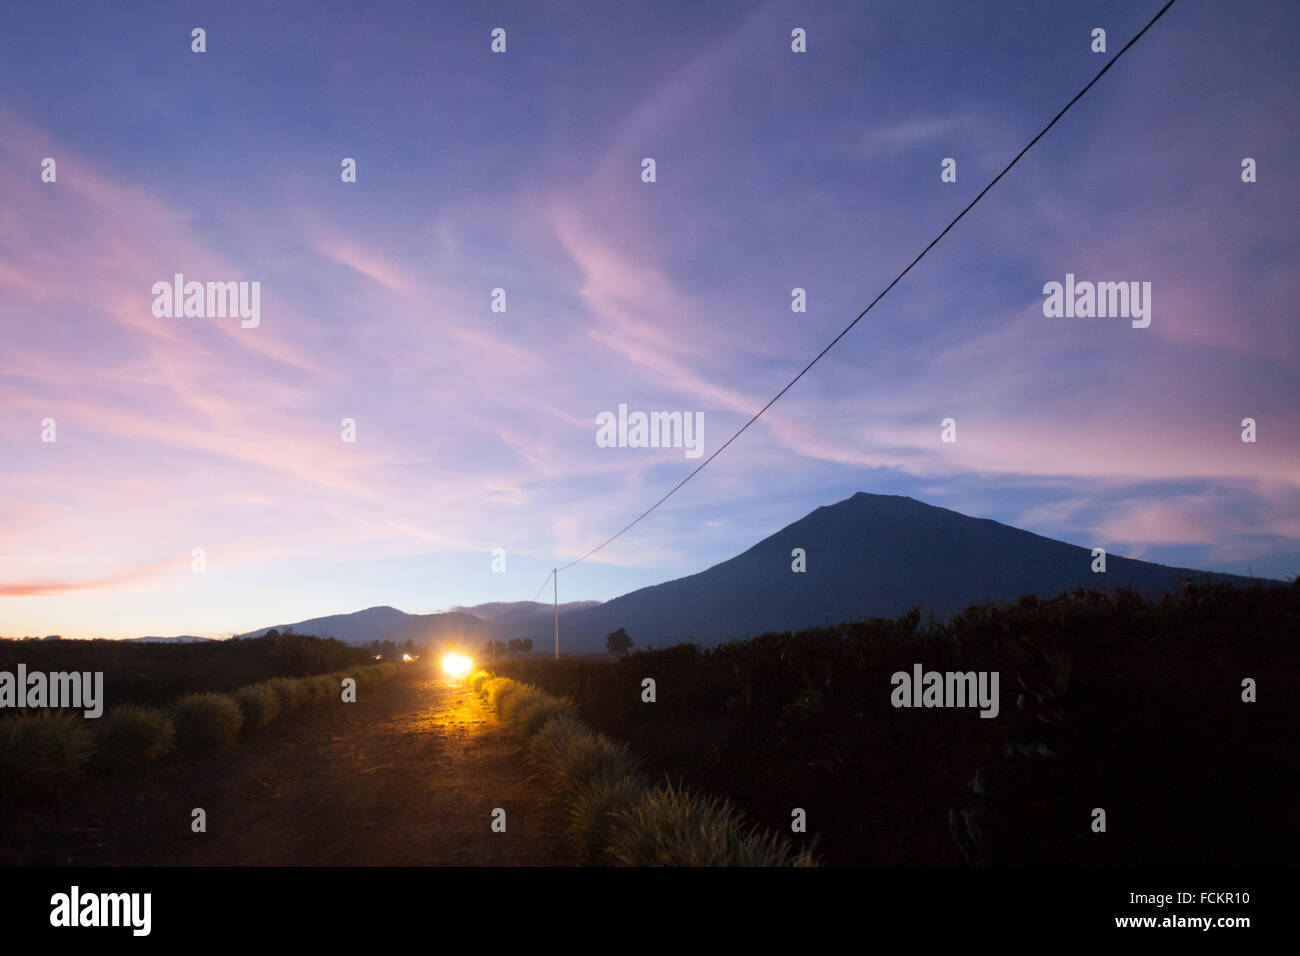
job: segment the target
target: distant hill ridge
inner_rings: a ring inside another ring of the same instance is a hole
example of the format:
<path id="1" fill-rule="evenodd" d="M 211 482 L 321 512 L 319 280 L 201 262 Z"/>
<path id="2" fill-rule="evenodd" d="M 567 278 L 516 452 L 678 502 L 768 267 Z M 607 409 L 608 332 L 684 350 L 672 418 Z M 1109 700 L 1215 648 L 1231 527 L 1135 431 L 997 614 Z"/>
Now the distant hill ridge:
<path id="1" fill-rule="evenodd" d="M 259 637 L 270 631 L 292 628 L 293 632 L 335 638 L 354 645 L 387 640 L 403 644 L 408 638 L 418 643 L 458 641 L 477 646 L 491 639 L 517 637 L 519 630 L 553 618 L 553 605 L 535 602 L 496 602 L 472 607 L 458 607 L 449 611 L 424 614 L 409 614 L 390 606 L 378 606 L 351 613 L 327 616 L 257 629 L 237 637 Z M 561 613 L 584 609 L 600 604 L 594 600 L 560 604 Z"/>

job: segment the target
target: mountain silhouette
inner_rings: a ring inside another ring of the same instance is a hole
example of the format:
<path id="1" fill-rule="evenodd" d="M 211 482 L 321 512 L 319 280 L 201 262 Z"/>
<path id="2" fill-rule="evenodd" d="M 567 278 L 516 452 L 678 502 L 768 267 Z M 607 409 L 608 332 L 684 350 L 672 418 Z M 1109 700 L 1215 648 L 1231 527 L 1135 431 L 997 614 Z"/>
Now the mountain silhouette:
<path id="1" fill-rule="evenodd" d="M 689 639 L 705 645 L 771 631 L 794 630 L 855 619 L 901 615 L 916 606 L 942 620 L 973 604 L 1016 599 L 1030 593 L 1045 599 L 1079 587 L 1107 590 L 1127 587 L 1149 596 L 1181 588 L 1185 580 L 1207 578 L 1245 585 L 1253 579 L 1155 564 L 1108 554 L 1105 573 L 1092 573 L 1092 551 L 986 519 L 974 518 L 902 496 L 859 493 L 835 504 L 819 508 L 737 556 L 691 576 L 634 591 L 592 608 L 560 614 L 560 645 L 563 652 L 603 652 L 605 635 L 623 627 L 638 647 L 661 647 Z M 540 648 L 551 647 L 553 624 L 518 635 L 532 637 Z M 806 572 L 792 571 L 792 550 L 805 549 Z"/>

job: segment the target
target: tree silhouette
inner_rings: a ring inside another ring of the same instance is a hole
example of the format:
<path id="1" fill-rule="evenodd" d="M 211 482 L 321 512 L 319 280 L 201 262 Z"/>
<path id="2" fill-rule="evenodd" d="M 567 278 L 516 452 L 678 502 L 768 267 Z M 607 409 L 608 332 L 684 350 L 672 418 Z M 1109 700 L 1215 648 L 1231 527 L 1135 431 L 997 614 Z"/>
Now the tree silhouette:
<path id="1" fill-rule="evenodd" d="M 607 635 L 606 640 L 606 645 L 609 652 L 618 655 L 626 655 L 633 645 L 633 642 L 626 632 L 624 628 L 621 628 Z"/>

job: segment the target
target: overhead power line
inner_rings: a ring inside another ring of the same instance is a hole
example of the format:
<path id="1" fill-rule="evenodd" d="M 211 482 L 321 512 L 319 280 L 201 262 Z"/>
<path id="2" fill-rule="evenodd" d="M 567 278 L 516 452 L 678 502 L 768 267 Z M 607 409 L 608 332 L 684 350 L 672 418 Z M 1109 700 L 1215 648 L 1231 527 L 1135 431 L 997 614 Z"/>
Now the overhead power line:
<path id="1" fill-rule="evenodd" d="M 554 571 L 550 574 L 548 574 L 547 578 L 544 580 L 536 593 L 531 601 L 535 602 L 542 592 L 545 586 L 550 580 L 552 576 L 555 572 Z"/>

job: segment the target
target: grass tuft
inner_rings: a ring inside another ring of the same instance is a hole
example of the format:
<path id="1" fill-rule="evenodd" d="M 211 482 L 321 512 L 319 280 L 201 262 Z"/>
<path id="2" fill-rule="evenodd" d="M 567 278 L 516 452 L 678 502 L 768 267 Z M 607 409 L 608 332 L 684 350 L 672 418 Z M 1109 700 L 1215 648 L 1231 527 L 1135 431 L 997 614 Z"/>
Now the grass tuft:
<path id="1" fill-rule="evenodd" d="M 540 767 L 549 767 L 553 765 L 558 750 L 573 738 L 589 733 L 586 727 L 576 717 L 566 714 L 550 718 L 533 734 L 528 743 L 529 758 L 532 763 Z"/>
<path id="2" fill-rule="evenodd" d="M 281 708 L 280 697 L 274 687 L 267 681 L 240 688 L 233 693 L 243 715 L 245 728 L 261 728 L 271 723 L 279 713 Z"/>
<path id="3" fill-rule="evenodd" d="M 107 768 L 134 768 L 158 760 L 172 751 L 176 743 L 176 729 L 166 712 L 160 709 L 130 704 L 122 704 L 112 709 L 97 722 L 92 761 L 95 765 Z"/>
<path id="4" fill-rule="evenodd" d="M 490 706 L 499 716 L 510 697 L 519 692 L 521 685 L 511 679 L 500 677 L 496 677 L 487 681 L 483 686 L 483 691 Z"/>
<path id="5" fill-rule="evenodd" d="M 578 787 L 599 775 L 632 776 L 640 771 L 639 761 L 624 744 L 615 742 L 603 734 L 588 732 L 569 737 L 556 747 L 550 762 L 561 790 L 570 795 L 576 792 Z"/>
<path id="6" fill-rule="evenodd" d="M 91 735 L 81 715 L 62 711 L 21 714 L 0 722 L 0 792 L 5 798 L 22 799 L 56 792 L 77 776 L 91 751 Z"/>
<path id="7" fill-rule="evenodd" d="M 499 691 L 497 696 L 496 709 L 499 718 L 513 727 L 515 723 L 516 714 L 522 707 L 538 703 L 550 696 L 534 686 L 512 681 L 510 686 Z"/>
<path id="8" fill-rule="evenodd" d="M 333 675 L 320 675 L 308 679 L 311 690 L 311 703 L 319 705 L 330 703 L 341 699 L 341 680 Z"/>
<path id="9" fill-rule="evenodd" d="M 693 794 L 667 783 L 644 792 L 634 804 L 613 811 L 610 853 L 618 864 L 633 866 L 790 866 L 794 861 L 794 850 L 784 838 L 747 825 L 729 801 Z"/>
<path id="10" fill-rule="evenodd" d="M 234 745 L 244 720 L 238 704 L 232 696 L 226 694 L 200 693 L 183 696 L 173 704 L 172 720 L 176 730 L 178 747 L 184 751 L 199 750 L 225 749 Z"/>
<path id="11" fill-rule="evenodd" d="M 635 806 L 642 798 L 649 785 L 647 778 L 641 773 L 629 774 L 610 766 L 574 786 L 566 809 L 569 819 L 569 834 L 574 844 L 586 863 L 596 862 L 611 846 L 618 819 L 616 815 L 621 808 Z"/>
<path id="12" fill-rule="evenodd" d="M 555 698 L 541 692 L 522 699 L 516 697 L 512 704 L 509 720 L 513 728 L 527 738 L 531 738 L 549 721 L 558 717 L 576 717 L 577 709 L 576 704 L 568 698 Z"/>
<path id="13" fill-rule="evenodd" d="M 278 699 L 280 712 L 291 712 L 298 709 L 306 703 L 307 697 L 307 687 L 297 678 L 277 677 L 266 681 L 266 685 Z"/>

